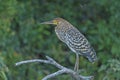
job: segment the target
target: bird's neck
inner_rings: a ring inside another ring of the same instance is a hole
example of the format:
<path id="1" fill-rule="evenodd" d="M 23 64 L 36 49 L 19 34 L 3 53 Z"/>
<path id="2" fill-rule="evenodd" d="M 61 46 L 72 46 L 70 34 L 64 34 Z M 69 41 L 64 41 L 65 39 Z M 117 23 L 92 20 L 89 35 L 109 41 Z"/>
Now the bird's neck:
<path id="1" fill-rule="evenodd" d="M 72 26 L 71 24 L 67 22 L 68 23 L 62 23 L 57 25 L 56 28 L 60 30 L 65 30 L 65 31 L 70 29 Z"/>

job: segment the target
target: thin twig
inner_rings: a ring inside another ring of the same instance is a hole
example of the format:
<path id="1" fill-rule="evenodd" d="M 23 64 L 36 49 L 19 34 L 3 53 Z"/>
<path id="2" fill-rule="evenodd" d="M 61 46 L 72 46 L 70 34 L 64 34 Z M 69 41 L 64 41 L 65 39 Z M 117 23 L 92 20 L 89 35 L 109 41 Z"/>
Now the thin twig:
<path id="1" fill-rule="evenodd" d="M 49 64 L 51 62 L 47 60 L 36 59 L 32 59 L 34 60 L 27 60 L 19 62 L 18 62 L 14 65 L 18 66 L 23 64 L 36 62 L 44 63 Z"/>
<path id="2" fill-rule="evenodd" d="M 54 73 L 48 75 L 43 78 L 42 80 L 48 80 L 48 79 L 56 76 L 61 74 L 65 73 L 65 72 L 64 68 L 63 70 L 60 70 Z"/>

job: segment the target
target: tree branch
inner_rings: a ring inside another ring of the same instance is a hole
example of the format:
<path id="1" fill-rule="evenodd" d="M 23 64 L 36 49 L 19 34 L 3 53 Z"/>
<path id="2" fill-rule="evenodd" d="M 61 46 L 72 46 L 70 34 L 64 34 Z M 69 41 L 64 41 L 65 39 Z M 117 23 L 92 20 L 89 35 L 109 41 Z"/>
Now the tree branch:
<path id="1" fill-rule="evenodd" d="M 65 73 L 65 70 L 63 69 L 61 70 L 60 70 L 54 73 L 48 75 L 43 78 L 42 80 L 48 80 L 48 79 L 56 76 L 61 74 Z"/>
<path id="2" fill-rule="evenodd" d="M 71 75 L 77 80 L 93 80 L 93 76 L 83 76 L 78 74 L 78 73 L 71 69 L 65 67 L 56 62 L 55 60 L 50 57 L 46 56 L 47 60 L 38 59 L 28 60 L 23 61 L 19 62 L 18 62 L 14 65 L 18 66 L 22 64 L 30 63 L 34 62 L 38 62 L 48 64 L 54 65 L 56 67 L 60 69 L 61 70 L 59 70 L 56 72 L 48 75 L 43 78 L 42 80 L 49 80 L 47 79 L 52 78 L 61 74 L 66 73 Z"/>

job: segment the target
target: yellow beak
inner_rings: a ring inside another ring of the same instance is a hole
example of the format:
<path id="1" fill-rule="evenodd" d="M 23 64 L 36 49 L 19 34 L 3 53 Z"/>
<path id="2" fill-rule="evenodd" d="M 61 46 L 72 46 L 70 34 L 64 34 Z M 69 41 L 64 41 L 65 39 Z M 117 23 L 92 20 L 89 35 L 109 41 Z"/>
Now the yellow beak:
<path id="1" fill-rule="evenodd" d="M 52 24 L 57 25 L 59 23 L 55 20 L 50 21 L 43 22 L 40 24 Z"/>
<path id="2" fill-rule="evenodd" d="M 43 22 L 40 24 L 54 24 L 53 21 L 45 21 L 47 22 Z"/>

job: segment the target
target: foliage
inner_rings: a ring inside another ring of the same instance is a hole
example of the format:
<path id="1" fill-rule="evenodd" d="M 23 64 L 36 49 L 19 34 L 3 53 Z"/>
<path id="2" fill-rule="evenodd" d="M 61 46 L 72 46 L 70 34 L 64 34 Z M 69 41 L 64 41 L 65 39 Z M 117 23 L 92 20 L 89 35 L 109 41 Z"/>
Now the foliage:
<path id="1" fill-rule="evenodd" d="M 61 1 L 63 0 L 0 0 L 0 38 L 1 36 L 0 43 L 0 80 L 41 80 L 44 76 L 53 72 L 58 68 L 44 64 L 37 64 L 39 63 L 33 64 L 23 65 L 20 67 L 15 67 L 15 63 L 19 61 L 27 59 L 40 58 L 46 58 L 43 56 L 47 55 L 52 57 L 58 61 L 60 63 L 65 66 L 72 68 L 74 67 L 75 60 L 75 56 L 74 53 L 69 50 L 68 47 L 57 38 L 54 31 L 54 27 L 50 25 L 41 25 L 40 22 L 50 20 L 56 17 L 63 17 L 75 26 L 85 35 L 96 51 L 99 61 L 94 64 L 92 64 L 82 57 L 80 59 L 80 68 L 84 70 L 80 72 L 84 75 L 95 75 L 95 80 L 120 80 L 119 73 L 120 75 L 120 57 L 119 59 L 120 53 L 120 25 L 120 8 L 120 4 L 119 6 L 120 0 L 67 0 Z M 69 76 L 65 75 L 54 78 L 53 80 L 61 80 L 62 76 L 62 80 L 69 80 L 67 79 L 71 77 Z"/>

